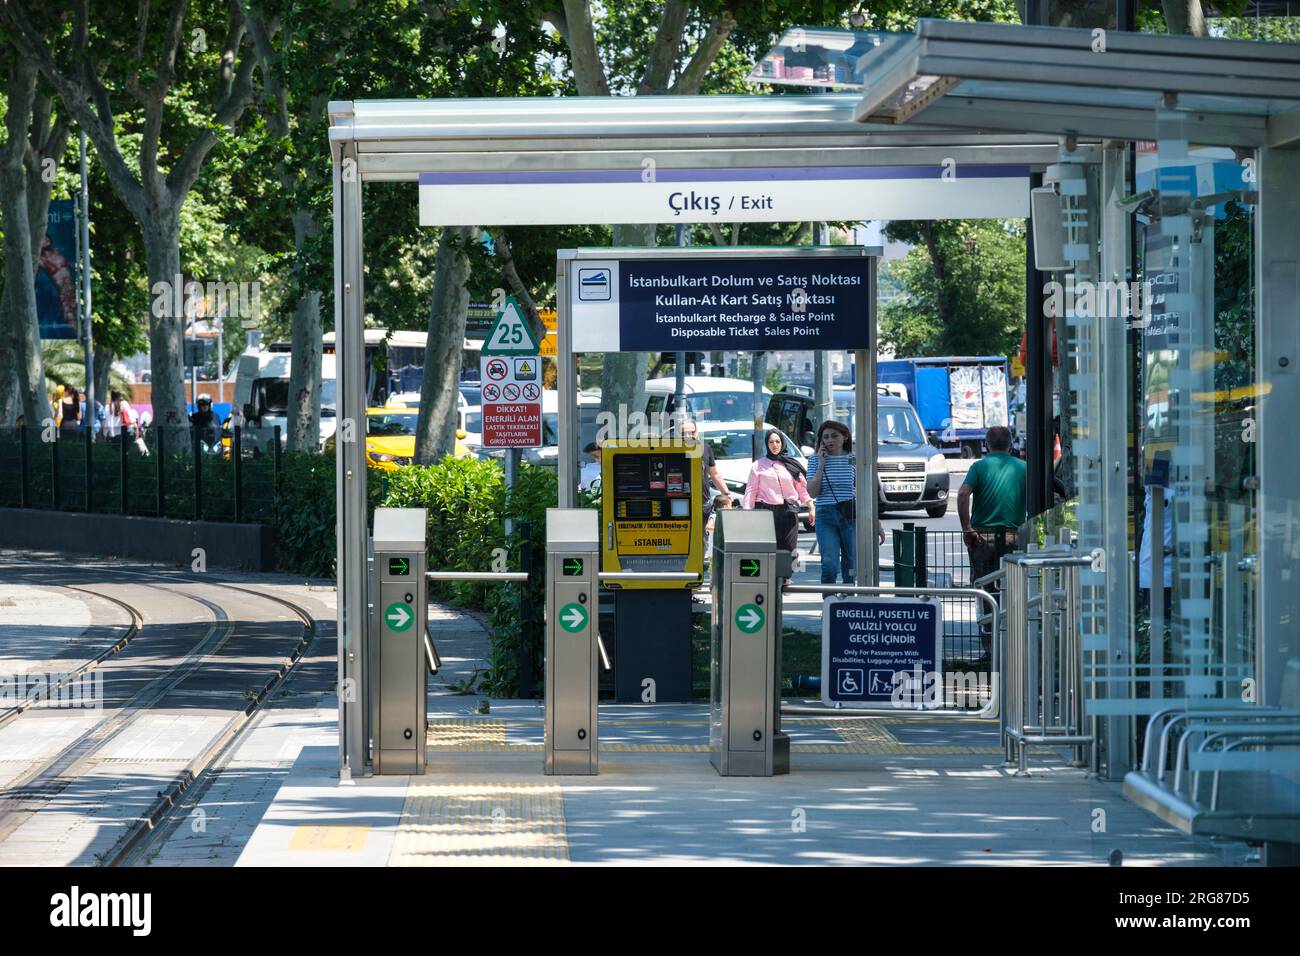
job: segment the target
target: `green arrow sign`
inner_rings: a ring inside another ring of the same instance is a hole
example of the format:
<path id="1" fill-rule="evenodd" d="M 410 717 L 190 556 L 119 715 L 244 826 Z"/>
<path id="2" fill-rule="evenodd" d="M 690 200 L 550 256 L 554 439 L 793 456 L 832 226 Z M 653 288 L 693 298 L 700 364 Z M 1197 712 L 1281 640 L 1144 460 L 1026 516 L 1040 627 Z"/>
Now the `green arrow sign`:
<path id="1" fill-rule="evenodd" d="M 399 602 L 394 602 L 385 607 L 384 618 L 391 630 L 398 632 L 402 632 L 409 629 L 414 620 L 414 615 L 406 604 Z"/>
<path id="2" fill-rule="evenodd" d="M 394 557 L 389 559 L 389 574 L 396 576 L 405 576 L 409 574 L 409 562 L 408 558 Z"/>
<path id="3" fill-rule="evenodd" d="M 759 576 L 760 568 L 760 561 L 757 559 L 745 559 L 740 562 L 740 575 L 744 577 L 755 577 Z"/>
<path id="4" fill-rule="evenodd" d="M 765 616 L 763 612 L 756 604 L 743 604 L 737 610 L 734 617 L 736 625 L 743 633 L 750 634 L 754 633 L 764 626 Z"/>
<path id="5" fill-rule="evenodd" d="M 560 610 L 558 617 L 560 625 L 566 632 L 574 633 L 585 627 L 589 616 L 581 604 L 571 603 L 563 606 Z"/>
<path id="6" fill-rule="evenodd" d="M 583 559 L 572 558 L 563 560 L 562 569 L 563 576 L 580 576 L 583 572 Z"/>

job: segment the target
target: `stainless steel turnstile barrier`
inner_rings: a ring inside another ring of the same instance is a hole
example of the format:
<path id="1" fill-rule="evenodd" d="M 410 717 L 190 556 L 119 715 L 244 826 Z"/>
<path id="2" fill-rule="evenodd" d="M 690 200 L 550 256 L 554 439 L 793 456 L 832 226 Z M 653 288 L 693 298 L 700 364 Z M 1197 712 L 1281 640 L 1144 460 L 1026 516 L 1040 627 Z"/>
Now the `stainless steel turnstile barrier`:
<path id="1" fill-rule="evenodd" d="M 1027 776 L 1027 748 L 1033 746 L 1074 747 L 1076 765 L 1095 767 L 1095 733 L 1086 733 L 1078 570 L 1093 563 L 1093 559 L 1069 552 L 1009 554 L 1002 559 L 1003 593 L 1006 604 L 1006 704 L 1002 730 L 1007 763 L 1017 765 L 1016 776 Z"/>
<path id="2" fill-rule="evenodd" d="M 828 717 L 887 716 L 903 719 L 963 717 L 967 718 L 994 719 L 999 717 L 1002 697 L 1000 666 L 1002 652 L 996 640 L 992 642 L 989 681 L 989 698 L 979 709 L 943 708 L 912 709 L 889 706 L 841 707 L 783 704 L 780 711 L 784 714 L 805 716 L 812 715 Z M 999 633 L 1001 616 L 998 603 L 988 592 L 977 588 L 919 588 L 855 585 L 792 585 L 782 588 L 782 595 L 795 593 L 863 595 L 898 597 L 974 598 L 987 608 L 986 616 L 995 635 Z"/>
<path id="3" fill-rule="evenodd" d="M 721 776 L 768 776 L 789 773 L 791 743 L 780 727 L 781 579 L 790 576 L 790 553 L 777 550 L 773 512 L 766 510 L 724 510 L 718 513 L 711 567 L 712 613 L 710 668 L 710 761 Z"/>
<path id="4" fill-rule="evenodd" d="M 426 625 L 428 603 L 425 576 L 427 510 L 380 508 L 375 510 L 372 540 L 371 633 L 378 636 L 371 644 L 370 678 L 372 682 L 370 725 L 372 740 L 371 762 L 374 774 L 420 774 L 424 771 L 427 722 L 427 688 L 426 665 L 431 664 Z"/>
<path id="5" fill-rule="evenodd" d="M 599 633 L 599 583 L 653 580 L 690 582 L 699 580 L 696 574 L 676 572 L 599 572 L 599 514 L 593 509 L 547 509 L 545 574 L 546 582 L 544 773 L 549 774 L 595 775 L 598 771 L 598 667 L 610 668 L 610 661 Z"/>

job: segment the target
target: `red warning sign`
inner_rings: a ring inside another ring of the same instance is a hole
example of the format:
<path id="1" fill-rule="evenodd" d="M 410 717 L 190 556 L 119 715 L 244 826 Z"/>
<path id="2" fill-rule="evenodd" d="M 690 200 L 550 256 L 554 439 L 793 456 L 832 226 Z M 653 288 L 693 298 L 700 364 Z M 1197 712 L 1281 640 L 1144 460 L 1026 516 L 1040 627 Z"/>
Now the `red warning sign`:
<path id="1" fill-rule="evenodd" d="M 496 356 L 484 356 L 481 361 L 482 391 L 482 446 L 486 448 L 537 447 L 543 444 L 541 405 L 542 390 L 537 382 L 539 359 L 534 355 L 507 358 Z"/>
<path id="2" fill-rule="evenodd" d="M 541 405 L 526 403 L 498 403 L 484 405 L 482 411 L 483 447 L 534 447 L 542 445 Z"/>

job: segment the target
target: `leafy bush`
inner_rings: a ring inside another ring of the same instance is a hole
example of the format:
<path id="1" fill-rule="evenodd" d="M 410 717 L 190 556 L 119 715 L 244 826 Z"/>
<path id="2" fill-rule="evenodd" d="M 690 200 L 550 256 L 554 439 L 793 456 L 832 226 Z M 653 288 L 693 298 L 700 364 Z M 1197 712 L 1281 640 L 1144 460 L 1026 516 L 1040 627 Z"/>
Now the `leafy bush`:
<path id="1" fill-rule="evenodd" d="M 427 508 L 428 514 L 428 565 L 431 570 L 461 570 L 474 571 L 505 570 L 493 565 L 494 549 L 505 547 L 502 518 L 505 494 L 504 474 L 495 460 L 448 458 L 429 466 L 409 466 L 390 473 L 388 490 L 382 502 L 385 507 Z M 486 592 L 492 585 L 478 583 L 435 583 L 430 590 L 431 596 L 459 605 L 480 608 L 485 607 Z"/>
<path id="2" fill-rule="evenodd" d="M 276 497 L 275 520 L 277 564 L 282 570 L 300 573 L 314 577 L 329 577 L 335 574 L 336 548 L 336 518 L 335 463 L 334 457 L 302 452 L 286 452 L 282 458 L 282 472 L 279 492 Z"/>

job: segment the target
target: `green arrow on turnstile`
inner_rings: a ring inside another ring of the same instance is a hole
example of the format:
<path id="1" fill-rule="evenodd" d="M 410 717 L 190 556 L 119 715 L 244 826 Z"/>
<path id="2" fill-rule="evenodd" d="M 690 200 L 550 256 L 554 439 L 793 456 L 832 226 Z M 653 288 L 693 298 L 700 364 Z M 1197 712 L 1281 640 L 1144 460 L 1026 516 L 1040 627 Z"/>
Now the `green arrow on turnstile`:
<path id="1" fill-rule="evenodd" d="M 583 570 L 583 559 L 575 558 L 564 559 L 562 566 L 562 572 L 564 576 L 578 576 L 582 574 Z"/>
<path id="2" fill-rule="evenodd" d="M 574 633 L 580 630 L 586 625 L 588 618 L 587 612 L 578 604 L 571 603 L 563 606 L 558 615 L 558 620 L 562 628 L 567 632 Z"/>
<path id="3" fill-rule="evenodd" d="M 385 608 L 384 619 L 392 631 L 401 632 L 409 628 L 414 620 L 414 615 L 406 604 L 399 602 L 392 602 Z"/>
<path id="4" fill-rule="evenodd" d="M 406 576 L 409 572 L 409 559 L 401 557 L 394 557 L 389 559 L 389 573 L 396 576 Z"/>
<path id="5" fill-rule="evenodd" d="M 756 559 L 743 559 L 740 563 L 740 575 L 746 577 L 758 577 L 760 570 L 760 562 Z"/>
<path id="6" fill-rule="evenodd" d="M 744 633 L 751 634 L 759 630 L 765 622 L 765 616 L 761 609 L 754 604 L 742 604 L 735 613 L 734 618 L 736 626 Z"/>

